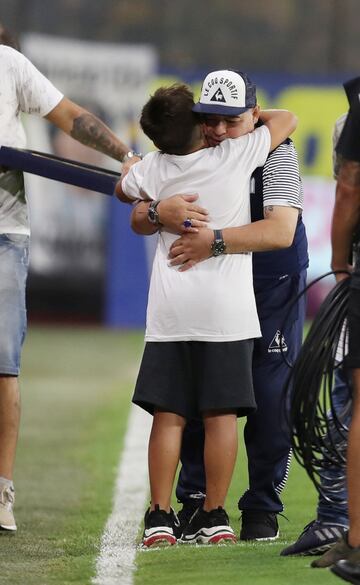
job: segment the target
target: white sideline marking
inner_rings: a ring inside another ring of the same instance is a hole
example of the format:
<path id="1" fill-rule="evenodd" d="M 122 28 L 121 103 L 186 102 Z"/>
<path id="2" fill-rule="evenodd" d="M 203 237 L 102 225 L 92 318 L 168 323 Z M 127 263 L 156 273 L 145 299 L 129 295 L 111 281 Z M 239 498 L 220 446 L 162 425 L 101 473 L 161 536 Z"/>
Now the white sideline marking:
<path id="1" fill-rule="evenodd" d="M 91 581 L 95 585 L 132 585 L 133 581 L 134 561 L 136 553 L 136 539 L 144 511 L 144 507 L 148 493 L 147 443 L 151 425 L 152 417 L 137 406 L 132 406 L 130 413 L 127 432 L 125 438 L 123 451 L 119 464 L 114 496 L 113 510 L 107 522 L 101 541 L 100 553 L 96 565 L 96 577 Z"/>

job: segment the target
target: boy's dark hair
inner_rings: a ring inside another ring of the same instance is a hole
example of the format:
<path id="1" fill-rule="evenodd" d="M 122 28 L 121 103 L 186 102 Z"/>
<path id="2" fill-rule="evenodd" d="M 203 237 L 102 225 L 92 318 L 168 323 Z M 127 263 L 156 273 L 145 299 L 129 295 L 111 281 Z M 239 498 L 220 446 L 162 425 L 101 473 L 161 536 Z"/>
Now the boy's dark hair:
<path id="1" fill-rule="evenodd" d="M 0 23 L 0 44 L 6 45 L 11 47 L 19 51 L 20 51 L 20 45 L 17 39 L 9 30 L 5 28 L 1 22 Z"/>
<path id="2" fill-rule="evenodd" d="M 144 132 L 163 153 L 183 155 L 187 153 L 192 144 L 199 125 L 199 118 L 192 111 L 194 104 L 193 94 L 189 87 L 183 84 L 175 84 L 169 87 L 162 87 L 158 89 L 145 105 L 142 110 L 140 124 Z"/>

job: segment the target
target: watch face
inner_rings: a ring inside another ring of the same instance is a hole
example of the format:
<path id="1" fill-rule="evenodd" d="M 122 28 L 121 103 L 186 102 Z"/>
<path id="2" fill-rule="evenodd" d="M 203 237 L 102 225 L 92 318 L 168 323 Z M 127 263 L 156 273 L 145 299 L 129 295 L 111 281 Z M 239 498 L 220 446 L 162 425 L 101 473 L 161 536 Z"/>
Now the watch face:
<path id="1" fill-rule="evenodd" d="M 226 246 L 225 242 L 222 240 L 215 240 L 212 245 L 211 249 L 212 249 L 213 256 L 218 256 L 224 253 Z"/>
<path id="2" fill-rule="evenodd" d="M 148 218 L 150 222 L 154 224 L 158 224 L 159 222 L 159 215 L 157 211 L 150 205 L 148 209 Z"/>

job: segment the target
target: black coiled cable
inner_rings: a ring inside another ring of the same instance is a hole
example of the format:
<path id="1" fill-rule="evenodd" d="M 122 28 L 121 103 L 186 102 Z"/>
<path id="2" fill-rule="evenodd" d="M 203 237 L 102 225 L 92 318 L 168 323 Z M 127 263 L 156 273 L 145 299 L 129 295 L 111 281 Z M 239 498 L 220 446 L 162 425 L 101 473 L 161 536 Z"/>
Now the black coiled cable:
<path id="1" fill-rule="evenodd" d="M 334 373 L 342 364 L 343 357 L 346 353 L 347 335 L 347 313 L 350 278 L 346 278 L 338 283 L 326 297 L 313 321 L 305 341 L 291 370 L 286 386 L 286 404 L 292 436 L 292 447 L 296 459 L 305 469 L 319 492 L 329 501 L 345 487 L 345 472 L 348 426 L 351 415 L 351 395 L 345 405 L 340 408 L 335 404 L 333 393 L 334 381 Z M 332 468 L 337 471 L 333 476 Z"/>

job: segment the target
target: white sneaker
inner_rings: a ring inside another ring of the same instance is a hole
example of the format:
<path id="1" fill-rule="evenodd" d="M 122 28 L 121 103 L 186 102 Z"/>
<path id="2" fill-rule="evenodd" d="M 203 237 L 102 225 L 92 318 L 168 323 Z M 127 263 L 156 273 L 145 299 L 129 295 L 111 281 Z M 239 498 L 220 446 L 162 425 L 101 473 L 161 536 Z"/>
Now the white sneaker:
<path id="1" fill-rule="evenodd" d="M 13 512 L 13 507 L 15 500 L 15 492 L 13 487 L 0 484 L 0 530 L 11 531 L 16 531 L 17 529 Z"/>

